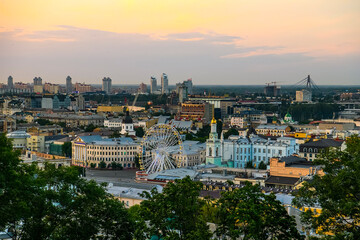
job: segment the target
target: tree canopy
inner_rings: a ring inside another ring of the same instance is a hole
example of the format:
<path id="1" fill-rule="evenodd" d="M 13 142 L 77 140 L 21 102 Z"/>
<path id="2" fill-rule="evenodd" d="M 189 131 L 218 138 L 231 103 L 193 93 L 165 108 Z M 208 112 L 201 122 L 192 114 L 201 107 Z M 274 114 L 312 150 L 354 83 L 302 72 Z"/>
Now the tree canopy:
<path id="1" fill-rule="evenodd" d="M 38 169 L 35 164 L 27 165 L 20 162 L 17 152 L 13 152 L 11 142 L 1 133 L 0 141 L 0 230 L 7 229 L 14 234 L 13 239 L 95 239 L 132 239 L 133 225 L 123 204 L 106 192 L 105 185 L 99 185 L 93 181 L 87 181 L 79 176 L 79 170 L 75 167 L 64 167 L 56 168 L 55 165 L 47 164 L 44 169 Z"/>
<path id="2" fill-rule="evenodd" d="M 224 235 L 232 239 L 238 239 L 240 236 L 243 239 L 265 240 L 270 239 L 302 239 L 302 237 L 297 230 L 295 220 L 287 214 L 286 210 L 279 201 L 277 201 L 274 194 L 267 195 L 263 193 L 258 185 L 252 185 L 248 182 L 244 187 L 223 193 L 217 204 L 218 206 L 218 217 L 219 225 L 216 232 L 219 237 Z"/>
<path id="3" fill-rule="evenodd" d="M 191 180 L 189 176 L 181 180 L 176 180 L 167 184 L 162 193 L 159 193 L 156 188 L 152 189 L 150 193 L 144 192 L 142 196 L 148 198 L 140 204 L 140 215 L 145 221 L 149 221 L 149 227 L 143 230 L 148 237 L 155 235 L 165 239 L 177 240 L 175 239 L 202 240 L 210 239 L 211 234 L 205 222 L 200 218 L 201 212 L 205 202 L 198 197 L 201 189 L 202 184 Z"/>
<path id="4" fill-rule="evenodd" d="M 307 207 L 322 207 L 321 212 L 316 214 L 309 210 L 302 214 L 302 218 L 305 223 L 309 224 L 311 228 L 315 229 L 321 234 L 330 233 L 334 234 L 337 239 L 360 239 L 360 137 L 353 136 L 346 141 L 347 147 L 345 151 L 335 150 L 327 152 L 318 159 L 314 160 L 314 165 L 321 165 L 325 175 L 317 175 L 309 182 L 304 182 L 303 187 L 299 189 L 293 202 L 298 208 Z"/>

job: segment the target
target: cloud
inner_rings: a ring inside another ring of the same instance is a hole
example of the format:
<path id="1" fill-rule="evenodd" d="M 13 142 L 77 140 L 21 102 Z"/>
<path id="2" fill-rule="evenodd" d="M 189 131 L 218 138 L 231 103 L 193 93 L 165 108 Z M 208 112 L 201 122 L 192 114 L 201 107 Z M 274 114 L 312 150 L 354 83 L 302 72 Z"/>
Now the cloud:
<path id="1" fill-rule="evenodd" d="M 326 66 L 331 64 L 331 69 L 320 73 L 324 76 L 335 76 L 347 68 L 347 74 L 359 72 L 352 61 L 344 59 L 339 64 L 340 58 L 330 60 L 326 58 L 318 61 L 300 49 L 289 49 L 282 46 L 247 46 L 241 37 L 225 35 L 209 32 L 189 32 L 159 36 L 148 34 L 126 33 L 120 33 L 60 25 L 52 30 L 28 32 L 18 29 L 12 31 L 0 32 L 0 79 L 5 79 L 9 75 L 14 75 L 16 81 L 28 82 L 35 76 L 41 76 L 46 81 L 63 83 L 67 75 L 71 75 L 76 82 L 100 83 L 103 76 L 110 76 L 115 84 L 131 84 L 143 82 L 147 82 L 151 75 L 159 76 L 163 71 L 169 74 L 170 85 L 193 76 L 195 84 L 254 84 L 261 84 L 270 80 L 277 81 L 290 78 L 296 73 L 300 76 L 310 73 L 315 73 Z"/>

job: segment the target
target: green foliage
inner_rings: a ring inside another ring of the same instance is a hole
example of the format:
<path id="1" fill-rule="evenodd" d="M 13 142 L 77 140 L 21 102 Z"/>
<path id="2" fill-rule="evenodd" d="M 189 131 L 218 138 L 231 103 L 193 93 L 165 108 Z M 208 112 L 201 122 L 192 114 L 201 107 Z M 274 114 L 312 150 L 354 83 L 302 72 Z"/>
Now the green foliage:
<path id="1" fill-rule="evenodd" d="M 228 136 L 235 135 L 239 135 L 238 129 L 237 131 L 235 128 L 231 128 L 226 132 L 224 134 L 224 139 L 228 139 L 230 137 Z"/>
<path id="2" fill-rule="evenodd" d="M 103 161 L 102 160 L 99 164 L 99 167 L 102 168 L 106 168 L 106 163 Z"/>
<path id="3" fill-rule="evenodd" d="M 245 168 L 248 168 L 253 169 L 254 168 L 253 163 L 252 161 L 247 161 L 249 162 L 246 162 Z"/>
<path id="4" fill-rule="evenodd" d="M 141 195 L 148 199 L 141 202 L 140 209 L 140 215 L 145 221 L 149 221 L 149 227 L 144 228 L 143 230 L 147 237 L 154 235 L 160 236 L 164 239 L 197 239 L 201 240 L 210 239 L 211 235 L 205 221 L 200 216 L 205 202 L 198 197 L 202 186 L 201 182 L 194 182 L 188 177 L 181 180 L 177 180 L 173 183 L 171 182 L 163 189 L 163 193 L 159 193 L 156 188 L 152 189 L 151 193 L 145 192 Z"/>
<path id="5" fill-rule="evenodd" d="M 67 127 L 65 122 L 60 122 L 56 124 L 60 126 L 63 128 L 66 128 Z"/>
<path id="6" fill-rule="evenodd" d="M 232 239 L 238 239 L 241 237 L 244 239 L 264 240 L 269 239 L 302 239 L 296 228 L 296 224 L 294 219 L 288 215 L 285 209 L 279 201 L 277 201 L 274 194 L 267 195 L 263 193 L 258 185 L 252 185 L 248 182 L 244 187 L 223 193 L 217 204 L 218 208 L 218 218 L 219 224 L 216 232 L 217 236 L 226 236 Z"/>
<path id="7" fill-rule="evenodd" d="M 140 169 L 140 160 L 138 155 L 136 155 L 134 160 L 135 164 L 135 167 L 139 169 Z"/>
<path id="8" fill-rule="evenodd" d="M 94 163 L 90 163 L 90 167 L 92 168 L 96 168 L 96 164 Z"/>
<path id="9" fill-rule="evenodd" d="M 122 203 L 106 192 L 105 185 L 99 185 L 94 181 L 87 181 L 79 176 L 79 168 L 73 167 L 64 167 L 56 168 L 55 165 L 46 164 L 45 169 L 41 170 L 34 165 L 26 165 L 21 163 L 16 152 L 12 151 L 11 143 L 4 135 L 0 135 L 0 222 L 0 230 L 9 229 L 14 235 L 13 239 L 128 239 L 132 239 L 133 225 L 127 211 Z"/>
<path id="10" fill-rule="evenodd" d="M 320 205 L 322 209 L 321 213 L 316 216 L 310 211 L 305 212 L 302 216 L 302 220 L 314 229 L 323 231 L 322 233 L 330 232 L 334 234 L 336 239 L 360 239 L 360 147 L 360 137 L 353 136 L 346 141 L 347 147 L 345 151 L 334 150 L 326 152 L 318 159 L 314 160 L 314 165 L 321 165 L 325 175 L 316 175 L 311 182 L 305 182 L 302 188 L 299 189 L 293 202 L 298 208 L 303 206 L 312 207 Z"/>
<path id="11" fill-rule="evenodd" d="M 91 124 L 87 126 L 86 126 L 84 130 L 86 132 L 93 132 L 95 128 L 96 130 L 97 127 L 95 125 Z"/>
<path id="12" fill-rule="evenodd" d="M 133 130 L 135 130 L 135 133 L 137 137 L 143 137 L 145 133 L 143 128 L 141 127 L 137 127 Z"/>
<path id="13" fill-rule="evenodd" d="M 47 125 L 52 125 L 53 123 L 47 119 L 38 119 L 37 122 L 39 124 L 42 126 Z"/>
<path id="14" fill-rule="evenodd" d="M 258 168 L 264 170 L 268 169 L 267 168 L 267 166 L 262 160 L 259 164 Z"/>
<path id="15" fill-rule="evenodd" d="M 65 142 L 62 146 L 62 151 L 63 155 L 67 156 L 65 157 L 70 157 L 71 159 L 72 155 L 72 143 L 70 142 Z"/>
<path id="16" fill-rule="evenodd" d="M 194 138 L 193 134 L 189 133 L 186 133 L 185 138 L 187 140 L 194 140 Z"/>
<path id="17" fill-rule="evenodd" d="M 121 133 L 120 135 L 119 130 L 118 132 L 117 130 L 113 132 L 110 136 L 110 138 L 120 138 L 121 137 Z"/>

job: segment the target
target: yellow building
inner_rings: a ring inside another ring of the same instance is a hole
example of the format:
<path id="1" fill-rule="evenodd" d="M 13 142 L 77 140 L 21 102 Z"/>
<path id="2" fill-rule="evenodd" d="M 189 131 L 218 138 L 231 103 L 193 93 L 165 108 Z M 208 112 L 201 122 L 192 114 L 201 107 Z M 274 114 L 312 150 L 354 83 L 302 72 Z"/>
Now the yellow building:
<path id="1" fill-rule="evenodd" d="M 27 138 L 27 149 L 31 151 L 40 152 L 44 152 L 45 146 L 45 136 L 41 136 L 33 135 L 31 137 Z"/>

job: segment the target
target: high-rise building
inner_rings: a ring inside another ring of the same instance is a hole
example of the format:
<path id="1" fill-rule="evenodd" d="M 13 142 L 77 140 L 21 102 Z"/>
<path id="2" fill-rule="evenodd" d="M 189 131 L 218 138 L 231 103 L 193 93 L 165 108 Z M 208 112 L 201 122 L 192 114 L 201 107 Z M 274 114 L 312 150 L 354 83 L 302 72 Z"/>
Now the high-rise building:
<path id="1" fill-rule="evenodd" d="M 59 93 L 60 86 L 58 84 L 46 83 L 44 84 L 44 88 L 43 88 L 45 92 L 53 93 L 55 94 Z"/>
<path id="2" fill-rule="evenodd" d="M 193 87 L 192 78 L 189 78 L 189 79 L 183 82 L 187 88 L 187 94 L 191 94 L 189 95 L 193 94 Z"/>
<path id="3" fill-rule="evenodd" d="M 66 93 L 69 93 L 67 94 L 71 93 L 73 88 L 72 83 L 72 78 L 69 76 L 67 76 L 66 81 Z"/>
<path id="4" fill-rule="evenodd" d="M 104 91 L 107 93 L 105 94 L 110 94 L 111 92 L 112 82 L 111 78 L 107 77 L 104 77 L 102 80 L 102 91 Z"/>
<path id="5" fill-rule="evenodd" d="M 34 93 L 43 93 L 43 88 L 42 81 L 41 77 L 36 77 L 33 79 L 34 87 Z"/>
<path id="6" fill-rule="evenodd" d="M 167 74 L 163 73 L 161 77 L 161 92 L 162 94 L 167 93 L 168 93 L 168 78 Z"/>
<path id="7" fill-rule="evenodd" d="M 150 93 L 153 93 L 151 94 L 155 93 L 156 90 L 157 92 L 157 79 L 155 77 L 151 77 L 150 80 Z"/>
<path id="8" fill-rule="evenodd" d="M 139 86 L 139 89 L 138 89 L 140 93 L 146 93 L 147 91 L 147 85 L 143 83 L 142 82 Z"/>
<path id="9" fill-rule="evenodd" d="M 75 91 L 76 91 L 80 93 L 88 92 L 92 92 L 93 90 L 92 86 L 84 83 L 75 83 Z"/>
<path id="10" fill-rule="evenodd" d="M 311 102 L 312 100 L 312 95 L 311 91 L 304 89 L 303 89 L 299 91 L 296 91 L 296 102 Z"/>
<path id="11" fill-rule="evenodd" d="M 13 87 L 13 78 L 14 77 L 10 76 L 8 78 L 8 87 L 9 89 L 13 89 L 14 85 Z"/>

